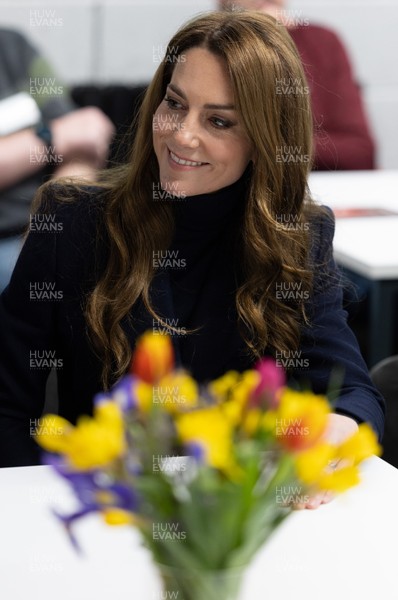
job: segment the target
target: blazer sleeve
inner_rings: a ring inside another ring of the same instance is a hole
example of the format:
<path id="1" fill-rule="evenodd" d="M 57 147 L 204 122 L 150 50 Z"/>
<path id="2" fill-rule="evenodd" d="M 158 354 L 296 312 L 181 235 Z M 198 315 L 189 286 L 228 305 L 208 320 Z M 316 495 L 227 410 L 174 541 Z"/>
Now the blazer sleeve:
<path id="1" fill-rule="evenodd" d="M 351 417 L 360 422 L 370 422 L 381 441 L 383 435 L 385 414 L 385 401 L 370 380 L 367 367 L 361 355 L 357 341 L 347 322 L 347 313 L 343 308 L 343 287 L 341 275 L 333 257 L 333 249 L 332 245 L 335 224 L 333 215 L 329 208 L 324 210 L 330 212 L 315 221 L 313 229 L 313 254 L 315 262 L 315 277 L 312 297 L 308 307 L 309 325 L 303 329 L 301 344 L 301 357 L 300 370 L 295 374 L 298 379 L 311 381 L 312 388 L 315 393 L 325 393 L 328 389 L 334 372 L 342 379 L 337 392 L 331 400 L 334 407 L 334 411 Z"/>
<path id="2" fill-rule="evenodd" d="M 74 416 L 90 409 L 92 396 L 89 392 L 89 404 L 80 405 L 85 399 L 87 389 L 96 389 L 97 377 L 97 366 L 87 345 L 83 308 L 85 295 L 93 287 L 97 268 L 102 269 L 102 254 L 96 251 L 96 232 L 103 206 L 101 190 L 92 185 L 77 190 L 53 184 L 47 188 L 38 211 L 31 218 L 28 234 L 8 286 L 0 297 L 0 466 L 16 466 L 40 463 L 40 450 L 34 439 L 36 426 L 41 426 L 40 419 L 43 412 L 47 379 L 52 368 L 59 370 L 59 378 L 71 397 L 63 408 L 65 418 L 72 421 Z M 82 391 L 80 397 L 75 392 L 76 386 Z M 65 193 L 65 198 L 55 199 Z"/>
<path id="3" fill-rule="evenodd" d="M 39 224 L 32 221 L 30 232 L 22 249 L 9 284 L 0 297 L 0 328 L 1 332 L 0 355 L 0 466 L 13 466 L 35 464 L 39 462 L 38 447 L 34 441 L 34 431 L 42 414 L 44 405 L 46 380 L 51 369 L 50 362 L 56 360 L 54 332 L 54 302 L 36 301 L 34 291 L 46 283 L 56 286 L 56 249 L 58 232 L 40 229 Z M 57 219 L 51 222 L 54 226 Z M 63 227 L 59 220 L 58 226 Z"/>

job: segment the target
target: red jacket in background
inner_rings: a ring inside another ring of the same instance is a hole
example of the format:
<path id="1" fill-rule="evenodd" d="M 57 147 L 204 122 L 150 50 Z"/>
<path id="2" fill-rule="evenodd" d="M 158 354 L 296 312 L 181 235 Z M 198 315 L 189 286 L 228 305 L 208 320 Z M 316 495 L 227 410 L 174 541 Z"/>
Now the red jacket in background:
<path id="1" fill-rule="evenodd" d="M 301 55 L 310 90 L 314 118 L 315 148 L 314 170 L 351 170 L 375 168 L 375 146 L 366 117 L 358 86 L 354 79 L 350 62 L 342 43 L 334 32 L 316 25 L 298 26 L 288 30 Z"/>

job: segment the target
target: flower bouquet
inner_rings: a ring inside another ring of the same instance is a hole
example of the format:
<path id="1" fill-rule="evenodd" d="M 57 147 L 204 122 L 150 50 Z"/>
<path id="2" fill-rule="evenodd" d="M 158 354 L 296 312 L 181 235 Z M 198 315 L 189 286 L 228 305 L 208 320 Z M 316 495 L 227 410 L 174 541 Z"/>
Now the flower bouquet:
<path id="1" fill-rule="evenodd" d="M 202 387 L 185 371 L 174 369 L 173 349 L 169 336 L 147 333 L 138 341 L 130 372 L 107 394 L 99 394 L 94 401 L 94 417 L 82 416 L 75 427 L 59 416 L 48 415 L 36 439 L 47 452 L 46 459 L 71 484 L 80 504 L 78 511 L 70 515 L 59 515 L 76 547 L 78 543 L 73 532 L 73 522 L 89 513 L 99 512 L 109 525 L 130 524 L 138 528 L 160 571 L 166 596 L 186 600 L 231 600 L 237 598 L 243 570 L 275 529 L 291 512 L 294 506 L 305 503 L 310 495 L 321 490 L 343 491 L 359 482 L 358 463 L 364 459 L 380 452 L 373 429 L 362 423 L 355 434 L 340 445 L 330 445 L 324 438 L 330 408 L 325 397 L 289 389 L 285 384 L 284 371 L 270 359 L 263 359 L 255 369 L 241 373 L 231 372 Z M 339 469 L 330 470 L 330 463 L 339 463 Z"/>

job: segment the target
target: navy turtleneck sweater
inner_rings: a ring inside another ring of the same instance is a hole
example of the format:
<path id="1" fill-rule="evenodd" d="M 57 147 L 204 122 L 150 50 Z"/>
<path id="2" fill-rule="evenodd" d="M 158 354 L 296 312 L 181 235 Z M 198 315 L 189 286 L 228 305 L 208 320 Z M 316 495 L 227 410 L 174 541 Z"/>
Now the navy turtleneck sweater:
<path id="1" fill-rule="evenodd" d="M 235 306 L 235 295 L 238 284 L 239 227 L 242 221 L 246 198 L 246 173 L 237 182 L 214 193 L 188 197 L 174 206 L 176 230 L 170 250 L 180 262 L 181 268 L 169 270 L 175 317 L 179 329 L 197 329 L 195 332 L 177 336 L 177 343 L 182 363 L 199 381 L 208 380 L 219 376 L 229 369 L 243 370 L 252 364 L 249 357 L 246 346 L 238 331 L 238 318 Z"/>

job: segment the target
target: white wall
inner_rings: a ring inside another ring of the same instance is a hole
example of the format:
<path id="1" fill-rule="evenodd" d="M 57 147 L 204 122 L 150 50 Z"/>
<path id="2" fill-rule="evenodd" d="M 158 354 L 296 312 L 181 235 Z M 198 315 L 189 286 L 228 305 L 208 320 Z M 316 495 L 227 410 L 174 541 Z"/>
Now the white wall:
<path id="1" fill-rule="evenodd" d="M 158 48 L 164 46 L 176 29 L 189 17 L 200 12 L 215 8 L 216 0 L 13 0 L 0 0 L 0 26 L 15 26 L 27 33 L 32 41 L 50 57 L 58 73 L 67 83 L 74 84 L 82 82 L 137 82 L 147 82 L 157 67 Z M 362 87 L 367 110 L 379 148 L 379 166 L 385 168 L 398 168 L 398 153 L 396 149 L 398 138 L 398 70 L 395 65 L 398 55 L 398 0 L 290 0 L 289 7 L 292 11 L 301 11 L 310 21 L 331 26 L 340 34 L 349 51 L 358 80 Z"/>
<path id="2" fill-rule="evenodd" d="M 158 65 L 157 49 L 165 45 L 178 27 L 195 14 L 214 8 L 215 0 L 10 0 L 0 0 L 0 26 L 16 26 L 28 34 L 30 39 L 50 57 L 54 66 L 67 84 L 91 81 L 104 82 L 148 82 Z"/>

